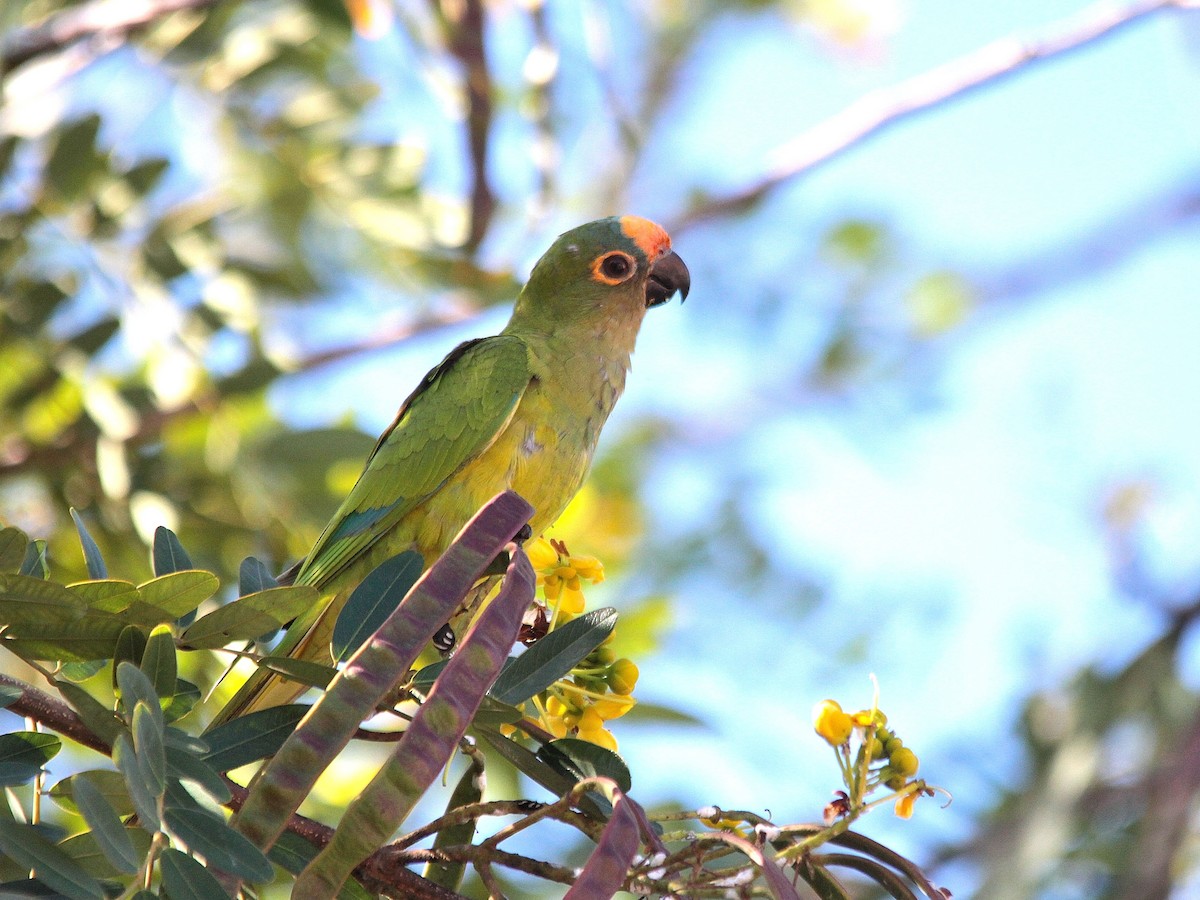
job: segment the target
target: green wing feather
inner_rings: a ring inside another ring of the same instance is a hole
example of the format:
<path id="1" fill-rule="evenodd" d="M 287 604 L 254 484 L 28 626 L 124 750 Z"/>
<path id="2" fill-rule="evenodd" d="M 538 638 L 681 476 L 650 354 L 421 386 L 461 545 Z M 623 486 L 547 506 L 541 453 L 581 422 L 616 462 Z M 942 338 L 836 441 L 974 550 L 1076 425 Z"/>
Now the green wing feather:
<path id="1" fill-rule="evenodd" d="M 492 444 L 507 425 L 531 377 L 525 343 L 514 336 L 497 336 L 467 342 L 456 348 L 430 372 L 402 406 L 395 419 L 376 444 L 359 479 L 318 540 L 296 575 L 296 583 L 322 586 L 373 545 L 386 532 Z"/>
<path id="2" fill-rule="evenodd" d="M 297 570 L 294 583 L 323 587 L 366 552 L 396 524 L 496 441 L 511 419 L 531 377 L 527 347 L 519 337 L 502 335 L 465 342 L 457 347 L 430 372 L 400 408 L 396 418 L 376 444 L 357 483 Z M 304 689 L 300 685 L 279 686 L 279 676 L 259 668 L 211 722 L 209 728 L 256 708 L 272 692 L 275 696 L 266 705 L 288 702 Z M 334 598 L 332 591 L 292 623 L 273 655 L 304 655 L 305 637 L 337 610 L 328 608 Z"/>

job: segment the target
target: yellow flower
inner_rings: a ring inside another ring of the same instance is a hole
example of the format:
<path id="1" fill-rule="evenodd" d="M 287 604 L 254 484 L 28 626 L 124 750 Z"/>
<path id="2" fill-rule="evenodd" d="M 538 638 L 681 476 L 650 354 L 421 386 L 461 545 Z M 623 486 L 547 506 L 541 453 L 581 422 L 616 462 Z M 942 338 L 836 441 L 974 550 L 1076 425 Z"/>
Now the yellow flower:
<path id="1" fill-rule="evenodd" d="M 543 537 L 539 537 L 534 541 L 526 544 L 525 549 L 534 571 L 540 571 L 558 565 L 558 555 L 548 540 Z"/>
<path id="2" fill-rule="evenodd" d="M 832 746 L 839 746 L 846 743 L 849 739 L 853 730 L 854 722 L 851 716 L 845 713 L 837 702 L 828 698 L 815 705 L 813 711 L 814 730 Z"/>
<path id="3" fill-rule="evenodd" d="M 911 818 L 915 802 L 919 792 L 914 790 L 897 799 L 895 806 L 895 815 L 900 818 L 905 819 Z"/>
<path id="4" fill-rule="evenodd" d="M 632 709 L 636 702 L 632 697 L 623 696 L 594 700 L 592 706 L 602 718 L 606 721 L 618 718 L 622 716 Z"/>
<path id="5" fill-rule="evenodd" d="M 639 675 L 638 666 L 627 658 L 621 658 L 612 663 L 608 668 L 605 678 L 608 685 L 614 693 L 624 696 L 631 694 L 635 688 Z"/>

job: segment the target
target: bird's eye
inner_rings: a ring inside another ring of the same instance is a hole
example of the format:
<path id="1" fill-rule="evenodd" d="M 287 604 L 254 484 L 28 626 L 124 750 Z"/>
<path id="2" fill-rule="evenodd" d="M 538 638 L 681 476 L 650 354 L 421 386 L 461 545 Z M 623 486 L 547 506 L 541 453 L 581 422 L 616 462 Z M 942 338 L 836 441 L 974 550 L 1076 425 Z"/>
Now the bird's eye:
<path id="1" fill-rule="evenodd" d="M 596 279 L 610 285 L 616 285 L 628 279 L 633 273 L 635 269 L 635 263 L 632 257 L 625 253 L 617 251 L 604 255 L 593 263 L 593 269 Z"/>

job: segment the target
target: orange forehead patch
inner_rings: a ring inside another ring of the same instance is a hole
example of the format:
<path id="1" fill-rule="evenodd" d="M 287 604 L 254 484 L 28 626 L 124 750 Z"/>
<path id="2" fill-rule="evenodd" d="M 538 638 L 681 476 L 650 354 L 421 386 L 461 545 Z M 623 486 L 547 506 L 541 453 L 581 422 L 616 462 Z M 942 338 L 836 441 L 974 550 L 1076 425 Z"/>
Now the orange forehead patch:
<path id="1" fill-rule="evenodd" d="M 651 263 L 672 247 L 670 237 L 662 227 L 651 221 L 637 216 L 628 215 L 620 217 L 620 223 L 623 233 L 633 241 L 642 251 Z"/>

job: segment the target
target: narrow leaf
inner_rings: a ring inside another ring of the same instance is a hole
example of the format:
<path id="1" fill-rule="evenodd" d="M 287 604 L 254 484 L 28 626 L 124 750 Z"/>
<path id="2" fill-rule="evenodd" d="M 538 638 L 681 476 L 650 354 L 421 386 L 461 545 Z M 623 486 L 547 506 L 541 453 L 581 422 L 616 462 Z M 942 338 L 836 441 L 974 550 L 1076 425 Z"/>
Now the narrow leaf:
<path id="1" fill-rule="evenodd" d="M 471 758 L 468 768 L 461 775 L 447 804 L 446 812 L 450 813 L 460 808 L 477 802 L 482 799 L 485 777 L 481 753 Z M 465 861 L 448 862 L 428 862 L 423 873 L 426 879 L 455 892 L 461 883 L 465 870 Z M 433 847 L 435 851 L 449 846 L 470 845 L 474 838 L 477 820 L 473 818 L 449 827 L 437 833 Z"/>
<path id="2" fill-rule="evenodd" d="M 591 742 L 573 738 L 564 738 L 543 745 L 537 752 L 538 758 L 577 781 L 587 778 L 598 777 L 610 779 L 625 793 L 631 789 L 631 776 L 623 759 L 612 751 Z"/>
<path id="3" fill-rule="evenodd" d="M 239 568 L 239 596 L 246 596 L 278 587 L 278 583 L 264 563 L 252 556 L 243 560 Z"/>
<path id="4" fill-rule="evenodd" d="M 115 811 L 118 816 L 124 818 L 134 815 L 136 811 L 131 802 L 125 780 L 120 772 L 109 770 L 91 770 L 75 774 L 60 780 L 50 789 L 49 795 L 59 806 L 71 812 L 80 813 L 79 805 L 75 800 L 75 787 L 81 779 L 86 777 L 91 785 L 102 794 L 106 801 Z"/>
<path id="5" fill-rule="evenodd" d="M 27 537 L 19 528 L 9 526 L 0 529 L 0 570 L 8 572 L 17 572 L 24 561 L 29 542 Z"/>
<path id="6" fill-rule="evenodd" d="M 616 610 L 603 608 L 585 614 L 544 636 L 507 667 L 490 693 L 498 700 L 514 705 L 522 703 L 564 676 L 613 632 L 617 618 Z"/>
<path id="7" fill-rule="evenodd" d="M 49 570 L 47 556 L 47 541 L 39 539 L 30 542 L 27 546 L 25 556 L 19 570 L 19 575 L 43 579 L 48 578 Z"/>
<path id="8" fill-rule="evenodd" d="M 171 777 L 196 784 L 218 803 L 223 804 L 229 801 L 232 795 L 229 786 L 213 768 L 198 757 L 178 748 L 168 747 L 166 751 L 167 772 Z"/>
<path id="9" fill-rule="evenodd" d="M 155 717 L 157 728 L 161 731 L 165 724 L 158 697 L 150 680 L 137 666 L 127 662 L 123 662 L 117 665 L 117 683 L 122 703 L 126 716 L 131 720 L 137 702 L 144 703 Z"/>
<path id="10" fill-rule="evenodd" d="M 89 831 L 72 836 L 60 842 L 57 846 L 89 875 L 102 880 L 125 880 L 124 876 L 128 874 L 111 863 L 102 849 L 95 833 Z M 149 851 L 152 836 L 137 826 L 122 827 L 132 846 L 135 858 L 139 861 L 144 860 Z M 0 888 L 0 897 L 5 896 Z"/>
<path id="11" fill-rule="evenodd" d="M 286 624 L 316 603 L 319 597 L 317 590 L 310 586 L 289 586 L 271 589 L 240 598 L 198 619 L 185 630 L 181 638 L 182 644 L 198 649 L 216 649 L 233 641 L 257 638 Z"/>
<path id="12" fill-rule="evenodd" d="M 160 576 L 183 570 L 192 569 L 193 565 L 177 536 L 169 529 L 163 526 L 158 526 L 155 531 L 153 540 L 152 557 L 155 576 Z"/>
<path id="13" fill-rule="evenodd" d="M 122 732 L 114 744 L 113 759 L 118 769 L 124 777 L 128 793 L 143 828 L 152 831 L 160 830 L 161 824 L 158 808 L 159 795 L 148 781 L 136 754 L 133 741 L 129 734 Z"/>
<path id="14" fill-rule="evenodd" d="M 173 633 L 169 625 L 162 624 L 155 627 L 151 633 L 144 650 L 141 661 L 140 668 L 149 681 L 156 695 L 163 701 L 174 697 L 176 691 L 177 665 Z"/>
<path id="15" fill-rule="evenodd" d="M 92 898 L 103 900 L 104 892 L 101 883 L 89 875 L 59 848 L 41 835 L 36 827 L 10 821 L 0 820 L 0 850 L 26 868 L 37 872 L 37 879 L 52 889 L 72 898 Z"/>
<path id="16" fill-rule="evenodd" d="M 113 654 L 113 685 L 114 689 L 118 688 L 117 679 L 117 674 L 122 663 L 127 663 L 135 667 L 139 667 L 147 641 L 147 636 L 145 631 L 136 626 L 129 625 L 123 628 L 118 637 Z"/>
<path id="17" fill-rule="evenodd" d="M 202 758 L 218 772 L 226 772 L 274 754 L 309 710 L 310 706 L 294 704 L 273 707 L 233 719 L 206 733 L 204 737 L 210 749 Z"/>
<path id="18" fill-rule="evenodd" d="M 164 717 L 168 721 L 175 721 L 185 716 L 194 708 L 201 698 L 201 693 L 198 686 L 186 680 L 177 678 L 175 693 L 167 699 L 167 703 L 163 708 Z"/>
<path id="19" fill-rule="evenodd" d="M 77 601 L 93 609 L 105 612 L 118 613 L 123 611 L 139 599 L 137 587 L 133 583 L 121 580 L 107 579 L 79 582 L 68 586 L 68 589 Z"/>
<path id="20" fill-rule="evenodd" d="M 140 861 L 129 835 L 116 812 L 106 799 L 100 789 L 93 785 L 85 776 L 74 783 L 74 799 L 83 817 L 91 829 L 99 847 L 108 861 L 120 872 L 132 874 L 138 871 Z"/>
<path id="21" fill-rule="evenodd" d="M 167 615 L 166 621 L 171 621 L 193 610 L 216 593 L 219 588 L 219 580 L 212 573 L 200 570 L 182 570 L 159 576 L 139 586 L 142 602 Z"/>
<path id="22" fill-rule="evenodd" d="M 284 831 L 266 854 L 271 861 L 293 875 L 299 874 L 317 853 L 317 848 L 300 835 Z M 350 878 L 337 895 L 340 900 L 370 900 L 377 895 L 367 891 L 357 880 Z"/>
<path id="23" fill-rule="evenodd" d="M 410 550 L 389 559 L 379 565 L 353 591 L 336 621 L 332 641 L 333 658 L 340 662 L 348 659 L 397 607 L 421 575 L 424 565 L 422 555 Z"/>
<path id="24" fill-rule="evenodd" d="M 255 883 L 270 882 L 274 870 L 266 856 L 243 836 L 228 826 L 223 819 L 208 811 L 168 807 L 165 812 L 166 823 L 171 833 L 195 853 L 202 855 L 211 866 Z"/>
<path id="25" fill-rule="evenodd" d="M 100 703 L 86 690 L 75 684 L 60 680 L 55 682 L 55 686 L 88 727 L 109 744 L 113 744 L 119 734 L 123 731 L 124 723 L 114 712 Z"/>
<path id="26" fill-rule="evenodd" d="M 166 788 L 166 763 L 161 710 L 155 702 L 153 709 L 146 703 L 139 700 L 135 707 L 132 722 L 133 726 L 132 733 L 139 764 L 148 785 L 156 794 L 161 794 Z"/>
<path id="27" fill-rule="evenodd" d="M 279 673 L 294 681 L 316 687 L 325 688 L 336 674 L 337 670 L 331 666 L 325 665 L 307 660 L 284 657 L 268 656 L 259 660 L 258 665 L 263 668 Z"/>
<path id="28" fill-rule="evenodd" d="M 107 579 L 107 568 L 97 544 L 88 531 L 80 515 L 75 509 L 71 507 L 70 514 L 75 523 L 82 548 L 89 577 L 93 579 Z"/>
<path id="29" fill-rule="evenodd" d="M 0 735 L 0 786 L 14 786 L 27 783 L 33 779 L 46 763 L 58 753 L 61 748 L 61 740 L 54 734 L 26 731 L 19 731 Z"/>
<path id="30" fill-rule="evenodd" d="M 160 868 L 165 891 L 170 900 L 229 900 L 229 894 L 213 874 L 203 865 L 188 855 L 173 848 L 166 848 L 160 856 Z"/>

